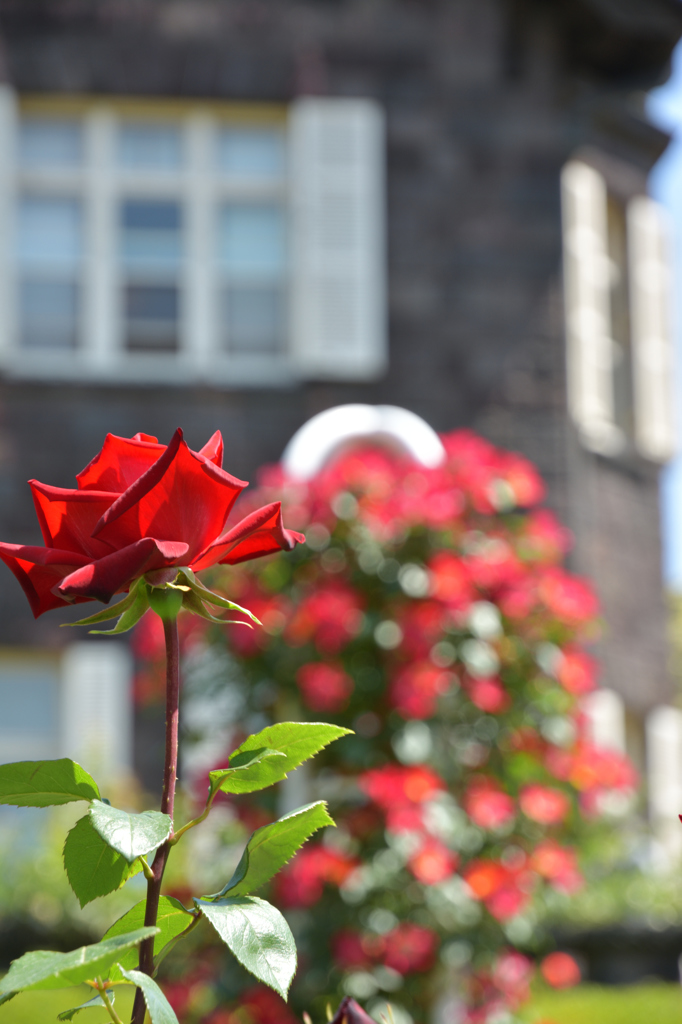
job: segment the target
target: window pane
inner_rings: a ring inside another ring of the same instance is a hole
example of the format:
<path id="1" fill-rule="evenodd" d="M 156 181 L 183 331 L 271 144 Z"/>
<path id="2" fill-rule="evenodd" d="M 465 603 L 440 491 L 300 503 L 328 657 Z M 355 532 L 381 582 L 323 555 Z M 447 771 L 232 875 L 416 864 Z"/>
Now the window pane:
<path id="1" fill-rule="evenodd" d="M 131 351 L 164 352 L 173 352 L 177 350 L 178 343 L 179 293 L 177 285 L 140 285 L 127 285 L 125 292 L 126 340 L 126 347 Z"/>
<path id="2" fill-rule="evenodd" d="M 19 148 L 21 166 L 28 168 L 76 168 L 81 164 L 83 153 L 82 125 L 76 121 L 31 118 L 23 120 L 20 127 Z"/>
<path id="3" fill-rule="evenodd" d="M 233 287 L 224 288 L 222 299 L 223 313 L 223 331 L 224 345 L 231 353 L 272 353 L 282 350 L 284 338 L 284 301 L 281 287 Z"/>
<path id="4" fill-rule="evenodd" d="M 281 132 L 274 130 L 254 130 L 227 128 L 218 133 L 218 165 L 220 170 L 228 176 L 241 177 L 277 178 L 284 174 L 285 166 L 284 138 Z"/>
<path id="5" fill-rule="evenodd" d="M 82 255 L 82 223 L 81 208 L 78 201 L 69 199 L 26 197 L 20 201 L 18 213 L 18 258 L 20 265 L 25 266 L 68 270 L 76 267 Z"/>
<path id="6" fill-rule="evenodd" d="M 118 142 L 118 162 L 124 168 L 145 170 L 172 171 L 180 169 L 182 165 L 182 139 L 180 129 L 176 126 L 152 124 L 132 124 L 121 127 Z"/>
<path id="7" fill-rule="evenodd" d="M 233 277 L 266 277 L 279 276 L 284 270 L 286 257 L 285 244 L 285 229 L 283 211 L 276 205 L 241 205 L 231 204 L 224 207 L 220 214 L 218 229 L 218 264 Z"/>
<path id="8" fill-rule="evenodd" d="M 56 280 L 47 278 L 25 277 L 20 281 L 19 294 L 21 333 L 21 344 L 25 347 L 74 348 L 77 343 L 77 335 L 79 292 L 78 285 L 74 282 Z"/>
<path id="9" fill-rule="evenodd" d="M 162 270 L 176 268 L 182 256 L 181 217 L 180 204 L 174 201 L 128 200 L 123 203 L 121 211 L 122 243 L 122 259 L 125 266 L 130 269 L 140 268 Z"/>

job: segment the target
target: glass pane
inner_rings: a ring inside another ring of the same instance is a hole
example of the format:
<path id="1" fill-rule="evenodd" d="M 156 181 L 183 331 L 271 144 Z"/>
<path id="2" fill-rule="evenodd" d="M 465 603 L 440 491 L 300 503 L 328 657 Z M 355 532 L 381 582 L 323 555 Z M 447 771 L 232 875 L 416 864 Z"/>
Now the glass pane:
<path id="1" fill-rule="evenodd" d="M 239 205 L 231 204 L 223 207 L 220 213 L 218 229 L 218 260 L 221 267 L 233 277 L 268 277 L 279 276 L 284 270 L 286 258 L 285 229 L 283 210 L 275 205 Z"/>
<path id="2" fill-rule="evenodd" d="M 218 141 L 218 169 L 229 176 L 242 177 L 276 178 L 283 176 L 285 169 L 285 154 L 283 133 L 272 129 L 246 129 L 226 128 L 219 132 Z"/>
<path id="3" fill-rule="evenodd" d="M 222 299 L 223 311 L 223 334 L 225 346 L 230 352 L 241 353 L 271 353 L 279 351 L 283 348 L 284 334 L 284 301 L 281 288 L 273 287 L 229 287 L 224 290 Z"/>
<path id="4" fill-rule="evenodd" d="M 55 732 L 58 719 L 58 685 L 54 675 L 48 673 L 44 675 L 18 670 L 14 672 L 8 669 L 3 669 L 0 679 L 0 736 L 7 733 L 38 734 L 43 737 L 49 737 Z"/>
<path id="5" fill-rule="evenodd" d="M 79 297 L 79 288 L 75 282 L 27 277 L 20 281 L 19 290 L 20 323 L 21 327 L 20 338 L 22 346 L 31 348 L 44 347 L 64 349 L 76 347 Z"/>
<path id="6" fill-rule="evenodd" d="M 81 123 L 75 121 L 31 118 L 23 120 L 20 126 L 19 149 L 21 166 L 32 169 L 44 167 L 51 168 L 76 168 L 81 164 L 83 153 L 83 136 Z"/>
<path id="7" fill-rule="evenodd" d="M 120 130 L 118 142 L 118 162 L 124 168 L 148 170 L 173 171 L 180 169 L 182 165 L 182 139 L 179 127 L 170 125 L 148 124 L 131 124 L 123 126 Z"/>
<path id="8" fill-rule="evenodd" d="M 82 211 L 78 200 L 54 198 L 25 197 L 20 201 L 18 211 L 17 254 L 20 265 L 25 266 L 68 270 L 76 267 L 82 255 Z"/>
<path id="9" fill-rule="evenodd" d="M 163 352 L 173 352 L 177 350 L 178 343 L 179 293 L 177 285 L 141 285 L 127 285 L 125 292 L 126 340 L 126 347 L 132 351 Z"/>
<path id="10" fill-rule="evenodd" d="M 172 201 L 137 200 L 129 200 L 122 203 L 121 214 L 122 240 L 122 261 L 127 268 L 161 269 L 176 268 L 182 256 L 181 217 L 180 203 Z"/>

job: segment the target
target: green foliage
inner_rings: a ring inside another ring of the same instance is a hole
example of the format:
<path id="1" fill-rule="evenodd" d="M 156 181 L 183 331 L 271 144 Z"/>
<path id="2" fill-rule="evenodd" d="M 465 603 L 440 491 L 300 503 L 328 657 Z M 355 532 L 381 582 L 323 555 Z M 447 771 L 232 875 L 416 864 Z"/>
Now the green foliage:
<path id="1" fill-rule="evenodd" d="M 97 995 L 95 997 L 78 1006 L 62 1012 L 58 1014 L 58 1021 L 71 1021 L 75 1015 L 83 1010 L 106 1006 L 101 996 Z M 111 991 L 108 997 L 112 1006 L 115 1001 L 115 992 Z"/>
<path id="2" fill-rule="evenodd" d="M 63 804 L 74 801 L 99 799 L 100 795 L 97 785 L 90 775 L 78 764 L 67 758 L 54 760 L 18 762 L 0 765 L 0 803 L 18 806 L 44 807 Z"/>
<path id="3" fill-rule="evenodd" d="M 142 990 L 149 1015 L 152 1024 L 178 1024 L 178 1020 L 171 1006 L 156 982 L 149 976 L 136 970 L 123 970 L 122 973 L 125 978 L 133 983 Z"/>
<path id="4" fill-rule="evenodd" d="M 137 814 L 132 814 L 98 801 L 93 801 L 89 812 L 92 826 L 108 846 L 121 855 L 130 863 L 156 850 L 169 836 L 172 826 L 172 819 L 168 815 L 155 811 L 147 811 Z"/>
<path id="5" fill-rule="evenodd" d="M 297 964 L 296 948 L 293 936 L 283 915 L 269 903 L 256 897 L 227 897 L 214 902 L 196 899 L 194 903 L 214 927 L 220 937 L 243 966 L 259 980 L 270 986 L 285 999 L 294 976 Z"/>
<path id="6" fill-rule="evenodd" d="M 531 1024 L 587 1024 L 602 1022 L 610 1024 L 640 1024 L 644 1021 L 651 1021 L 657 1024 L 678 1024 L 682 1017 L 682 992 L 679 985 L 658 983 L 630 985 L 621 987 L 605 987 L 594 985 L 581 985 L 574 989 L 538 993 L 523 1013 L 522 1020 Z"/>
<path id="7" fill-rule="evenodd" d="M 296 809 L 278 820 L 255 831 L 250 838 L 232 878 L 217 897 L 225 896 L 228 892 L 233 896 L 246 895 L 258 889 L 273 877 L 283 867 L 314 832 L 323 827 L 335 824 L 329 815 L 325 801 L 318 802 Z"/>
<path id="8" fill-rule="evenodd" d="M 253 768 L 253 776 L 240 775 L 230 779 L 229 793 L 247 793 L 262 789 L 281 781 L 294 769 L 335 740 L 352 733 L 349 729 L 324 723 L 288 722 L 271 725 L 249 737 L 232 753 L 231 758 L 244 752 L 267 748 L 285 753 L 285 759 L 269 758 Z M 216 773 L 211 772 L 209 776 L 213 788 Z M 221 784 L 220 788 L 228 789 Z"/>
<path id="9" fill-rule="evenodd" d="M 254 749 L 233 754 L 230 759 L 230 766 L 225 769 L 215 770 L 209 773 L 209 801 L 219 790 L 232 793 L 248 792 L 265 787 L 269 783 L 262 783 L 263 773 L 258 766 L 266 759 L 273 757 L 281 758 L 286 756 L 282 751 L 265 748 Z M 244 790 L 245 784 L 253 788 Z M 236 777 L 235 772 L 239 773 Z"/>
<path id="10" fill-rule="evenodd" d="M 95 829 L 89 815 L 84 815 L 69 832 L 64 847 L 64 864 L 69 882 L 82 907 L 98 897 L 105 895 L 118 889 L 133 875 L 142 869 L 140 863 L 129 864 L 126 858 L 109 846 Z"/>
<path id="11" fill-rule="evenodd" d="M 160 897 L 156 926 L 159 931 L 154 944 L 156 956 L 174 939 L 179 935 L 196 919 L 194 914 L 186 909 L 176 898 L 165 896 Z M 146 901 L 142 900 L 113 924 L 104 935 L 105 939 L 129 932 L 143 926 L 145 913 Z M 110 976 L 111 980 L 118 980 L 123 976 L 118 968 L 131 969 L 137 966 L 137 955 L 135 950 L 128 950 L 112 969 Z"/>
<path id="12" fill-rule="evenodd" d="M 127 950 L 140 944 L 144 939 L 157 933 L 157 928 L 142 928 L 129 933 L 111 938 L 89 946 L 84 946 L 69 953 L 43 951 L 29 952 L 17 960 L 13 961 L 7 974 L 0 983 L 0 1004 L 20 992 L 31 989 L 55 989 L 68 987 L 104 976 L 108 968 Z"/>

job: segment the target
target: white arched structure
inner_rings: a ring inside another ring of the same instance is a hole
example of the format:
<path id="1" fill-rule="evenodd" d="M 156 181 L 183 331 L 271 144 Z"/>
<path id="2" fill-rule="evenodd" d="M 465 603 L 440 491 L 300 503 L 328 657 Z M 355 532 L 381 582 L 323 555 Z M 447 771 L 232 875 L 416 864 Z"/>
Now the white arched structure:
<path id="1" fill-rule="evenodd" d="M 319 472 L 331 456 L 354 440 L 371 439 L 387 442 L 399 448 L 426 467 L 432 468 L 440 464 L 445 456 L 445 450 L 436 432 L 418 415 L 400 407 L 347 404 L 329 409 L 312 417 L 296 432 L 287 445 L 282 457 L 283 466 L 288 476 L 301 480 L 309 479 Z"/>

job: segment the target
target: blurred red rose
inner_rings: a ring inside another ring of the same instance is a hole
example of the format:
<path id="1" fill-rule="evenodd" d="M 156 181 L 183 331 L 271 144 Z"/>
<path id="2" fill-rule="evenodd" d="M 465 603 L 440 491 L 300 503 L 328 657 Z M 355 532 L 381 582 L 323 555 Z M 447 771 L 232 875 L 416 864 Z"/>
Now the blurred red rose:
<path id="1" fill-rule="evenodd" d="M 400 670 L 390 684 L 389 697 L 392 704 L 404 718 L 424 719 L 435 715 L 438 698 L 450 690 L 455 679 L 454 675 L 428 662 L 415 662 Z"/>
<path id="2" fill-rule="evenodd" d="M 515 818 L 516 810 L 513 799 L 496 786 L 492 781 L 484 780 L 478 780 L 473 783 L 464 795 L 462 803 L 465 810 L 474 823 L 481 828 L 488 830 L 495 830 L 506 825 Z"/>
<path id="3" fill-rule="evenodd" d="M 279 501 L 254 511 L 234 527 L 225 529 L 229 513 L 245 484 L 222 470 L 222 438 L 217 432 L 199 452 L 190 450 L 178 429 L 167 447 L 153 437 L 140 433 L 129 439 L 107 434 L 102 450 L 77 477 L 78 489 L 59 488 L 33 480 L 29 482 L 46 547 L 0 543 L 0 557 L 18 578 L 36 617 L 51 609 L 94 600 L 108 603 L 116 593 L 125 592 L 139 576 L 162 568 L 188 566 L 196 571 L 218 564 L 233 564 L 279 550 L 290 550 L 304 537 L 284 529 Z"/>
<path id="4" fill-rule="evenodd" d="M 544 979 L 554 988 L 564 988 L 573 987 L 581 982 L 581 971 L 575 959 L 565 952 L 554 952 L 545 957 L 541 964 L 540 969 Z"/>
<path id="5" fill-rule="evenodd" d="M 570 647 L 564 649 L 561 654 L 556 674 L 558 680 L 569 693 L 576 696 L 581 696 L 590 692 L 596 688 L 597 665 L 596 661 L 583 651 Z"/>
<path id="6" fill-rule="evenodd" d="M 361 598 L 354 590 L 340 583 L 321 584 L 301 601 L 288 621 L 285 632 L 286 641 L 295 646 L 300 646 L 312 640 L 322 654 L 335 654 L 361 631 L 363 619 Z"/>
<path id="7" fill-rule="evenodd" d="M 341 667 L 318 662 L 311 662 L 300 667 L 296 675 L 296 681 L 304 701 L 310 709 L 316 712 L 325 712 L 332 713 L 337 712 L 345 708 L 354 689 L 354 684 L 352 679 Z"/>
<path id="8" fill-rule="evenodd" d="M 417 851 L 408 858 L 408 867 L 418 881 L 426 885 L 435 885 L 450 877 L 457 867 L 459 857 L 437 839 L 428 836 Z"/>
<path id="9" fill-rule="evenodd" d="M 384 936 L 385 947 L 384 964 L 403 975 L 409 973 L 429 970 L 434 961 L 437 942 L 437 936 L 431 929 L 407 922 L 401 924 Z"/>
<path id="10" fill-rule="evenodd" d="M 534 784 L 522 788 L 519 798 L 519 803 L 522 811 L 529 818 L 543 825 L 554 825 L 563 821 L 567 816 L 570 810 L 570 801 L 567 795 L 561 791 L 553 788 Z"/>
<path id="11" fill-rule="evenodd" d="M 469 680 L 466 687 L 469 697 L 473 704 L 481 710 L 491 714 L 497 714 L 504 711 L 510 706 L 511 698 L 499 680 L 495 678 L 483 678 Z"/>

